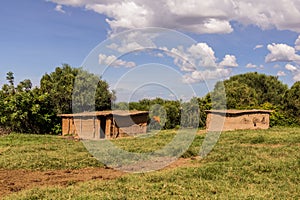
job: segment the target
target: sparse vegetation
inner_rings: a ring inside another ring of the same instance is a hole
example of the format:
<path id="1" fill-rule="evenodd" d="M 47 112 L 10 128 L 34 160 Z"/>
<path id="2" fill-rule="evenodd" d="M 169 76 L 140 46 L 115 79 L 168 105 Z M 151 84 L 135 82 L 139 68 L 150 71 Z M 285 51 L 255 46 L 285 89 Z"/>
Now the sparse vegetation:
<path id="1" fill-rule="evenodd" d="M 6 199 L 296 199 L 300 198 L 299 178 L 300 168 L 300 128 L 280 128 L 276 127 L 268 130 L 234 131 L 222 133 L 220 139 L 208 156 L 200 160 L 190 160 L 190 165 L 143 174 L 129 174 L 113 180 L 92 180 L 87 182 L 73 183 L 68 186 L 37 187 L 19 192 L 6 197 Z M 12 134 L 0 138 L 1 158 L 1 169 L 23 168 L 30 169 L 52 169 L 81 168 L 100 165 L 89 156 L 80 142 L 64 139 L 54 136 Z M 174 131 L 164 131 L 145 140 L 127 138 L 114 141 L 123 148 L 132 151 L 149 151 L 157 148 L 170 140 L 174 135 Z M 194 157 L 199 151 L 204 135 L 197 135 L 189 151 L 182 157 Z"/>
<path id="2" fill-rule="evenodd" d="M 61 169 L 76 169 L 86 167 L 102 167 L 104 166 L 100 163 L 89 154 L 81 142 L 76 142 L 72 139 L 65 139 L 60 137 L 47 135 L 19 134 L 14 133 L 7 136 L 0 137 L 0 169 L 23 169 L 38 170 Z"/>

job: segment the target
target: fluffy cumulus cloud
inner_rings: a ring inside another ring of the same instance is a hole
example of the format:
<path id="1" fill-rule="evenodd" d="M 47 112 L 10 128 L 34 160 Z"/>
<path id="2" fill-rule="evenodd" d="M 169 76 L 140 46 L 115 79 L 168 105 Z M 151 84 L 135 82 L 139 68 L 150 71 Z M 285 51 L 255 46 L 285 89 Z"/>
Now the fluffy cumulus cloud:
<path id="1" fill-rule="evenodd" d="M 192 45 L 188 47 L 179 46 L 175 48 L 169 49 L 165 47 L 160 47 L 159 49 L 164 51 L 166 54 L 174 59 L 174 64 L 178 66 L 183 72 L 193 72 L 200 68 L 216 68 L 218 65 L 214 50 L 207 44 L 205 43 L 198 43 Z"/>
<path id="2" fill-rule="evenodd" d="M 225 56 L 223 60 L 220 64 L 221 66 L 232 67 L 238 67 L 237 60 L 236 62 L 236 57 L 233 55 L 225 55 Z"/>
<path id="3" fill-rule="evenodd" d="M 118 40 L 113 42 L 105 47 L 115 51 L 119 54 L 129 53 L 129 52 L 142 50 L 143 51 L 147 50 L 154 49 L 161 51 L 161 52 L 155 56 L 164 57 L 164 54 L 174 59 L 174 64 L 180 68 L 184 72 L 192 72 L 199 68 L 206 68 L 217 67 L 218 65 L 214 50 L 206 43 L 197 43 L 190 46 L 179 46 L 171 48 L 164 47 L 157 44 L 156 40 L 157 35 L 155 34 L 139 32 L 140 31 L 134 31 L 129 34 L 125 35 Z M 237 66 L 235 56 L 231 55 L 227 55 L 222 62 L 228 66 L 233 67 Z"/>
<path id="4" fill-rule="evenodd" d="M 106 20 L 113 32 L 117 32 L 121 30 L 130 28 L 157 27 L 161 27 L 170 28 L 198 33 L 229 33 L 233 31 L 230 21 L 236 21 L 244 25 L 253 24 L 263 29 L 274 28 L 281 30 L 290 30 L 300 32 L 299 22 L 300 14 L 300 0 L 267 0 L 263 1 L 259 0 L 222 0 L 216 1 L 210 0 L 206 1 L 190 0 L 158 0 L 154 1 L 144 0 L 130 0 L 126 1 L 112 0 L 48 0 L 61 5 L 76 6 L 85 8 L 107 16 Z"/>
<path id="5" fill-rule="evenodd" d="M 289 71 L 293 72 L 297 71 L 297 67 L 294 66 L 290 64 L 288 64 L 285 66 L 285 70 L 286 69 Z"/>
<path id="6" fill-rule="evenodd" d="M 246 68 L 257 68 L 257 65 L 250 63 L 249 62 L 246 66 Z"/>
<path id="7" fill-rule="evenodd" d="M 282 76 L 286 76 L 286 73 L 283 71 L 278 71 L 277 76 L 282 77 Z"/>
<path id="8" fill-rule="evenodd" d="M 237 20 L 245 24 L 254 24 L 258 26 L 263 29 L 266 29 L 275 27 L 280 30 L 290 30 L 300 32 L 300 28 L 297 24 L 298 18 L 300 15 L 300 2 L 297 0 L 276 0 L 278 1 L 268 0 L 263 1 L 257 0 L 242 0 L 244 1 L 238 0 L 240 1 L 235 1 L 237 6 L 237 13 L 238 11 Z"/>
<path id="9" fill-rule="evenodd" d="M 184 75 L 183 78 L 183 82 L 186 83 L 190 84 L 199 82 L 203 82 L 209 80 L 217 80 L 229 77 L 231 72 L 231 70 L 229 69 L 225 69 L 219 68 L 215 70 L 207 70 L 199 71 L 195 71 L 189 74 Z"/>
<path id="10" fill-rule="evenodd" d="M 260 66 L 250 63 L 249 62 L 246 66 L 246 68 L 253 69 L 262 69 L 265 67 L 262 65 L 258 65 Z"/>
<path id="11" fill-rule="evenodd" d="M 295 48 L 290 46 L 286 44 L 276 44 L 272 43 L 274 44 L 269 44 L 267 47 L 270 52 L 266 57 L 265 60 L 267 62 L 275 62 L 280 61 L 285 62 L 300 61 L 300 55 L 297 55 L 296 52 Z"/>
<path id="12" fill-rule="evenodd" d="M 214 50 L 208 45 L 205 43 L 199 43 L 194 45 L 193 45 L 187 49 L 187 52 L 189 56 L 192 60 L 197 60 L 198 58 L 198 63 L 194 63 L 197 65 L 197 64 L 202 67 L 212 67 L 216 66 L 216 59 Z"/>
<path id="13" fill-rule="evenodd" d="M 154 41 L 156 37 L 152 38 L 151 34 L 149 35 L 142 33 L 134 33 L 125 36 L 119 41 L 115 41 L 106 47 L 110 49 L 122 54 L 125 53 L 138 50 L 144 50 L 148 48 L 152 48 L 156 49 L 160 51 L 159 57 L 163 57 L 168 56 L 173 59 L 174 64 L 185 74 L 183 81 L 186 83 L 193 83 L 200 82 L 204 80 L 201 76 L 203 75 L 206 80 L 227 77 L 230 72 L 231 71 L 223 67 L 237 67 L 236 57 L 233 55 L 226 55 L 223 60 L 219 64 L 217 61 L 214 50 L 206 43 L 197 43 L 190 46 L 179 46 L 169 49 L 166 47 L 157 46 Z M 101 54 L 99 57 L 99 63 L 108 65 L 113 62 L 113 60 L 117 60 L 115 55 L 109 56 Z M 119 60 L 114 62 L 113 65 L 119 67 L 124 66 L 131 67 L 136 65 L 131 62 L 129 64 L 123 60 Z"/>
<path id="14" fill-rule="evenodd" d="M 217 59 L 214 51 L 207 43 L 198 43 L 186 48 L 182 46 L 177 47 L 170 50 L 166 48 L 161 48 L 169 56 L 174 58 L 174 62 L 183 72 L 187 72 L 183 77 L 183 82 L 190 84 L 201 82 L 209 80 L 217 80 L 229 77 L 232 70 L 224 67 L 237 67 L 238 65 L 236 61 L 236 57 L 233 55 L 226 55 L 221 63 L 217 63 Z"/>
<path id="15" fill-rule="evenodd" d="M 112 55 L 108 56 L 104 54 L 100 54 L 99 57 L 99 64 L 110 66 L 117 67 L 125 67 L 129 68 L 137 66 L 136 65 L 134 62 L 128 62 L 117 58 L 116 56 Z"/>
<path id="16" fill-rule="evenodd" d="M 286 64 L 285 69 L 291 72 L 293 76 L 293 80 L 296 81 L 300 81 L 300 71 L 299 66 L 295 66 L 291 64 Z"/>

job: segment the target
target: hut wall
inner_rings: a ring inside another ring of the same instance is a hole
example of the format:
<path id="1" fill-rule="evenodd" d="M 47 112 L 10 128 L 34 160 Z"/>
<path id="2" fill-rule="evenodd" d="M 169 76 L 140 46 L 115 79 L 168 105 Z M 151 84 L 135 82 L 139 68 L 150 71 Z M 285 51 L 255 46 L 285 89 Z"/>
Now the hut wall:
<path id="1" fill-rule="evenodd" d="M 73 117 L 73 121 L 72 130 L 73 134 L 77 136 L 79 134 L 81 130 L 81 123 L 80 118 L 76 118 L 78 117 L 74 118 Z"/>
<path id="2" fill-rule="evenodd" d="M 72 127 L 70 127 L 71 123 L 72 123 L 70 118 L 63 118 L 62 121 L 62 134 L 65 135 L 71 134 L 70 128 Z"/>
<path id="3" fill-rule="evenodd" d="M 62 120 L 62 135 L 76 135 L 77 133 L 76 127 L 74 121 L 73 117 L 63 117 Z"/>
<path id="4" fill-rule="evenodd" d="M 95 117 L 80 117 L 79 120 L 80 120 L 79 124 L 80 130 L 78 133 L 80 137 L 80 138 L 87 139 L 92 139 L 96 138 L 98 134 L 96 132 L 96 128 Z M 75 125 L 78 126 L 78 124 Z"/>
<path id="5" fill-rule="evenodd" d="M 260 113 L 238 114 L 228 114 L 227 112 L 226 116 L 218 113 L 208 113 L 207 118 L 207 129 L 210 131 L 219 131 L 220 129 L 223 131 L 235 130 L 252 129 L 268 129 L 269 127 L 270 120 L 269 119 L 269 114 L 267 113 Z"/>
<path id="6" fill-rule="evenodd" d="M 62 135 L 71 135 L 78 136 L 83 139 L 96 139 L 105 138 L 110 139 L 108 138 L 126 137 L 124 136 L 146 133 L 147 127 L 148 113 L 141 113 L 143 114 L 128 115 L 124 116 L 120 115 L 97 115 L 97 117 L 93 115 L 88 115 L 82 116 L 78 115 L 76 116 L 72 116 L 68 115 L 62 116 Z"/>
<path id="7" fill-rule="evenodd" d="M 62 122 L 62 134 L 65 135 L 70 135 L 79 136 L 82 138 L 90 139 L 99 137 L 99 128 L 100 124 L 96 117 L 92 117 L 63 117 Z"/>
<path id="8" fill-rule="evenodd" d="M 147 129 L 147 126 L 148 114 L 144 114 L 142 115 L 124 116 L 119 116 L 115 117 L 115 121 L 117 126 L 119 127 L 119 131 L 120 137 L 123 137 L 127 135 L 133 135 L 146 133 Z"/>

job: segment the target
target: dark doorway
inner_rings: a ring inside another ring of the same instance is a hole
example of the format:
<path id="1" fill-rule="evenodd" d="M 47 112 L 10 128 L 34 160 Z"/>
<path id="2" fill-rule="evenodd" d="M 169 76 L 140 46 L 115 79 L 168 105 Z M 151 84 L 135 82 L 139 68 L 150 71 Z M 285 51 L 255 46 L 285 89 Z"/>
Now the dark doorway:
<path id="1" fill-rule="evenodd" d="M 105 135 L 106 123 L 106 119 L 103 117 L 101 117 L 100 120 L 100 139 L 105 139 Z"/>

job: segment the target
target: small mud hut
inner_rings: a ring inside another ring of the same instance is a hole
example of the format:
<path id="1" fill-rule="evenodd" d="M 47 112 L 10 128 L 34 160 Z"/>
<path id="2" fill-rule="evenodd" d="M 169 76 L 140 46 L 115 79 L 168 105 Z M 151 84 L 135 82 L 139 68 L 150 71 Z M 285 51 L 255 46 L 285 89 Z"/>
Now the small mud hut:
<path id="1" fill-rule="evenodd" d="M 147 129 L 148 113 L 147 111 L 100 111 L 96 112 L 88 112 L 72 114 L 63 114 L 59 115 L 62 119 L 62 135 L 70 135 L 77 136 L 83 139 L 108 139 L 128 136 L 129 135 L 134 135 L 146 133 Z"/>
<path id="2" fill-rule="evenodd" d="M 270 120 L 270 113 L 273 111 L 267 110 L 206 110 L 207 116 L 206 125 L 206 129 L 209 131 L 224 131 L 237 130 L 258 129 L 267 129 L 269 128 Z"/>

